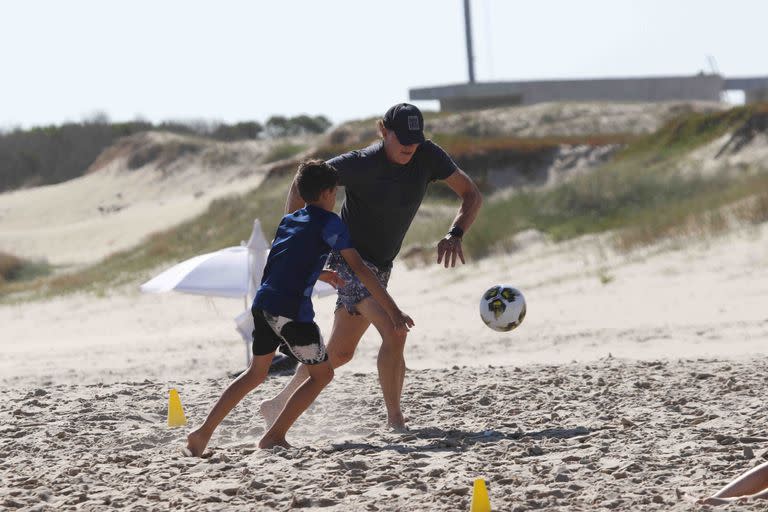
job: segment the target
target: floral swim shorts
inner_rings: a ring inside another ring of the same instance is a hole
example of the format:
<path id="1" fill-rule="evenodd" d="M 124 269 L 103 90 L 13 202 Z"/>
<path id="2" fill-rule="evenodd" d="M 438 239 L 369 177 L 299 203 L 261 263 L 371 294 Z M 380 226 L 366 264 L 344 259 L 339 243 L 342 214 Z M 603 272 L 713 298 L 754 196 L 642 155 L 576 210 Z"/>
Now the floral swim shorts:
<path id="1" fill-rule="evenodd" d="M 343 257 L 336 251 L 332 251 L 329 256 L 326 265 L 326 267 L 337 272 L 340 278 L 345 281 L 345 285 L 337 290 L 338 296 L 336 304 L 336 310 L 343 306 L 351 315 L 359 315 L 356 305 L 365 299 L 371 296 L 371 294 L 362 283 Z M 363 260 L 365 264 L 374 274 L 383 288 L 387 289 L 387 284 L 392 270 L 381 270 L 373 264 L 367 261 Z"/>

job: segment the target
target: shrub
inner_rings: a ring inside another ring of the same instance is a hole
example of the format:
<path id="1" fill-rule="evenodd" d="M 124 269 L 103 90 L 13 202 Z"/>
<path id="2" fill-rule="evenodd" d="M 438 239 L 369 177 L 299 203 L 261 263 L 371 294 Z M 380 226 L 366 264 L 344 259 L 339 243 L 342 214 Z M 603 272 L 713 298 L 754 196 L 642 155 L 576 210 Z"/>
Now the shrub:
<path id="1" fill-rule="evenodd" d="M 11 254 L 0 252 L 0 282 L 11 281 L 15 279 L 23 266 L 23 260 Z"/>
<path id="2" fill-rule="evenodd" d="M 0 252 L 0 285 L 13 282 L 24 281 L 47 275 L 51 272 L 51 266 L 44 262 L 36 262 L 23 259 L 11 254 Z"/>

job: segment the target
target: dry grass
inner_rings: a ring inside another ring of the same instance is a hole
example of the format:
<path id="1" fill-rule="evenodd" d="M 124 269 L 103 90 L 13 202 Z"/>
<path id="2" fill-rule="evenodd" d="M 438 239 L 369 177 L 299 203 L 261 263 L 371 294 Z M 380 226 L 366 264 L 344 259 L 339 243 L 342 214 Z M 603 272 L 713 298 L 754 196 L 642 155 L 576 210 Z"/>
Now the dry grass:
<path id="1" fill-rule="evenodd" d="M 768 191 L 759 195 L 753 197 L 749 200 L 741 203 L 734 208 L 734 215 L 739 220 L 754 225 L 760 224 L 768 221 Z"/>
<path id="2" fill-rule="evenodd" d="M 741 182 L 722 186 L 720 190 L 711 192 L 705 202 L 699 198 L 694 204 L 690 201 L 681 203 L 674 208 L 664 208 L 644 217 L 641 221 L 617 232 L 614 238 L 614 245 L 618 250 L 626 252 L 667 240 L 703 240 L 722 235 L 745 224 L 756 225 L 768 221 L 768 176 L 762 175 Z"/>
<path id="3" fill-rule="evenodd" d="M 688 151 L 705 144 L 749 121 L 752 116 L 761 115 L 765 112 L 766 105 L 749 105 L 724 111 L 703 113 L 689 113 L 670 121 L 657 131 L 646 136 L 637 139 L 617 155 L 617 159 L 628 158 L 634 158 L 640 156 L 652 161 L 656 161 Z"/>
<path id="4" fill-rule="evenodd" d="M 728 227 L 728 222 L 721 211 L 712 211 L 693 214 L 682 221 L 660 223 L 662 224 L 648 224 L 624 230 L 618 233 L 614 238 L 614 245 L 618 251 L 629 252 L 636 249 L 658 243 L 663 240 L 704 239 L 723 233 Z"/>
<path id="5" fill-rule="evenodd" d="M 562 145 L 586 145 L 590 146 L 621 145 L 628 144 L 637 139 L 637 136 L 626 134 L 613 134 L 585 136 L 532 137 L 528 138 L 514 137 L 493 137 L 438 133 L 433 135 L 433 140 L 442 147 L 455 159 L 500 153 L 536 153 L 556 148 Z"/>
<path id="6" fill-rule="evenodd" d="M 307 149 L 307 146 L 302 144 L 295 144 L 288 142 L 273 146 L 264 157 L 263 163 L 270 163 L 294 157 L 303 151 Z"/>

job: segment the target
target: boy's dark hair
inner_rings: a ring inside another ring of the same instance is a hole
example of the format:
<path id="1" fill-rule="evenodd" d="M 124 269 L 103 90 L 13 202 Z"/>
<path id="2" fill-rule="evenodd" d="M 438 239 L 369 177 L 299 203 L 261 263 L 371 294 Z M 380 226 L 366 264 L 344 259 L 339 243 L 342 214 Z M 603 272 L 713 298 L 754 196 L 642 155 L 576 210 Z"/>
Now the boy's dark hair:
<path id="1" fill-rule="evenodd" d="M 338 173 L 336 169 L 322 160 L 310 160 L 300 163 L 296 179 L 299 193 L 303 200 L 307 202 L 318 201 L 321 191 L 334 188 L 338 183 Z"/>

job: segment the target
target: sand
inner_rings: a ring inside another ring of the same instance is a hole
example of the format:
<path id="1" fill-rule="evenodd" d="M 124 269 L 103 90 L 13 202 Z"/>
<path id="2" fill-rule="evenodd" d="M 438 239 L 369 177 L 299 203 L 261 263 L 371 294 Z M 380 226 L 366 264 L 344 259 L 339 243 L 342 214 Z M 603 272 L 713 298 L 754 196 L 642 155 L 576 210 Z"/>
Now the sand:
<path id="1" fill-rule="evenodd" d="M 383 430 L 384 410 L 375 372 L 376 335 L 367 332 L 353 362 L 337 371 L 336 379 L 287 436 L 297 448 L 260 451 L 255 445 L 263 430 L 256 406 L 286 382 L 287 377 L 274 377 L 242 403 L 213 436 L 206 459 L 181 458 L 178 452 L 188 428 L 170 429 L 165 425 L 168 390 L 178 388 L 191 424 L 200 422 L 229 380 L 228 373 L 244 367 L 244 345 L 234 330 L 233 317 L 244 309 L 241 301 L 178 295 L 143 295 L 134 284 L 103 296 L 73 295 L 40 302 L 0 306 L 0 508 L 36 510 L 99 509 L 109 506 L 141 509 L 238 510 L 468 510 L 473 478 L 487 478 L 494 510 L 691 510 L 697 497 L 713 492 L 734 476 L 768 458 L 765 403 L 768 343 L 768 225 L 746 227 L 719 238 L 663 244 L 630 254 L 616 253 L 605 235 L 556 244 L 533 232 L 517 237 L 515 251 L 455 269 L 396 266 L 391 293 L 418 324 L 409 337 L 406 358 L 409 367 L 403 405 L 412 431 L 401 435 Z M 528 315 L 520 328 L 510 333 L 493 333 L 480 322 L 476 308 L 481 292 L 497 281 L 515 285 L 527 295 Z M 319 325 L 329 334 L 333 298 L 316 300 Z M 765 510 L 764 502 L 739 509 Z"/>
<path id="2" fill-rule="evenodd" d="M 175 382 L 151 380 L 88 385 L 74 384 L 4 388 L 0 395 L 0 409 L 3 420 L 0 505 L 12 509 L 57 510 L 119 508 L 214 510 L 468 510 L 473 478 L 486 478 L 494 510 L 691 510 L 695 498 L 722 485 L 726 479 L 768 457 L 768 438 L 765 434 L 766 361 L 727 362 L 698 359 L 629 362 L 606 358 L 590 363 L 409 371 L 405 405 L 411 417 L 411 432 L 394 434 L 379 428 L 384 418 L 375 374 L 349 372 L 336 381 L 290 432 L 296 449 L 257 450 L 253 443 L 263 429 L 257 417 L 258 394 L 248 397 L 223 424 L 213 441 L 212 455 L 205 459 L 182 458 L 177 453 L 186 429 L 164 426 L 167 386 L 178 387 L 190 418 L 202 418 L 226 379 L 191 379 Z M 274 392 L 286 377 L 269 380 L 262 393 Z M 765 510 L 764 503 L 739 508 L 743 510 Z"/>

